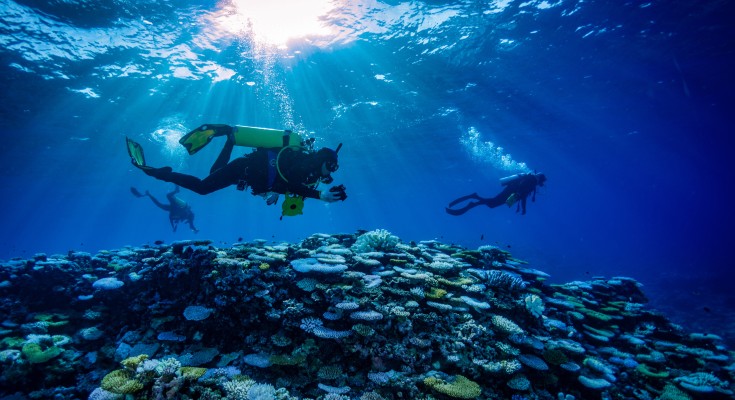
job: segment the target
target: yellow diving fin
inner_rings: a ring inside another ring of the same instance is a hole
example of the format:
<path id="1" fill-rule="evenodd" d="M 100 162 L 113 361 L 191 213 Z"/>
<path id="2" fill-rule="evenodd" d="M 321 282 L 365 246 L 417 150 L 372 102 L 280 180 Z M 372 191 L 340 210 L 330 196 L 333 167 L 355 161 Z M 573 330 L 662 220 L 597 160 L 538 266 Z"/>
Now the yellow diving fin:
<path id="1" fill-rule="evenodd" d="M 132 163 L 137 167 L 142 169 L 146 167 L 146 164 L 143 149 L 141 145 L 126 136 L 126 144 L 128 153 L 131 158 Z"/>
<path id="2" fill-rule="evenodd" d="M 191 156 L 207 145 L 211 141 L 213 137 L 226 135 L 233 130 L 230 126 L 222 124 L 205 124 L 195 129 L 188 133 L 179 140 L 179 143 L 184 146 Z"/>

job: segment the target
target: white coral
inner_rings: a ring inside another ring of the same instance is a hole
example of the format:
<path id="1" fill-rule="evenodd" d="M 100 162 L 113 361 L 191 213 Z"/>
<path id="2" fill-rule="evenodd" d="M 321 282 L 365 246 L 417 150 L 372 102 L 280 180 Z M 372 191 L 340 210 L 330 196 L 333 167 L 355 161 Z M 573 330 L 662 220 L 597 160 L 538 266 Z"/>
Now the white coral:
<path id="1" fill-rule="evenodd" d="M 532 294 L 525 297 L 524 301 L 525 307 L 533 316 L 537 318 L 542 315 L 545 308 L 543 301 L 540 297 L 534 294 Z"/>

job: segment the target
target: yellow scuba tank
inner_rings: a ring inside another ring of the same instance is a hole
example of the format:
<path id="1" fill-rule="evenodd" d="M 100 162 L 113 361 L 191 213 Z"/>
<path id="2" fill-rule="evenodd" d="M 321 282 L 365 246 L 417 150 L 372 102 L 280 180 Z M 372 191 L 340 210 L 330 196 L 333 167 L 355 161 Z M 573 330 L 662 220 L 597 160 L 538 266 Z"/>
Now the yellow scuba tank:
<path id="1" fill-rule="evenodd" d="M 234 133 L 235 144 L 239 146 L 259 148 L 276 148 L 292 146 L 302 147 L 301 139 L 299 135 L 289 130 L 280 130 L 267 128 L 240 126 L 232 126 L 221 124 L 205 124 L 196 128 L 182 137 L 178 142 L 185 147 L 190 155 L 194 154 L 210 143 L 213 138 L 219 136 L 225 136 L 231 133 Z"/>
<path id="2" fill-rule="evenodd" d="M 233 129 L 235 144 L 239 146 L 261 148 L 276 148 L 301 145 L 301 139 L 298 134 L 289 130 L 280 130 L 267 128 L 240 126 L 235 125 Z"/>

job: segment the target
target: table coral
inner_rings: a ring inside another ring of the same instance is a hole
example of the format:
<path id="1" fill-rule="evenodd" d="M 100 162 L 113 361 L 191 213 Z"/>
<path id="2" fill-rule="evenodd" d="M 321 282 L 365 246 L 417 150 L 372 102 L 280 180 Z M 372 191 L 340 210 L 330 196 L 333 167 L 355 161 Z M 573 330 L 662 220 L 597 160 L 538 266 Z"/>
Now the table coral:
<path id="1" fill-rule="evenodd" d="M 426 377 L 423 382 L 426 386 L 438 392 L 454 398 L 463 399 L 473 399 L 479 397 L 481 393 L 481 387 L 476 383 L 461 375 L 458 375 L 454 377 L 453 381 L 449 383 L 441 379 L 434 377 Z"/>

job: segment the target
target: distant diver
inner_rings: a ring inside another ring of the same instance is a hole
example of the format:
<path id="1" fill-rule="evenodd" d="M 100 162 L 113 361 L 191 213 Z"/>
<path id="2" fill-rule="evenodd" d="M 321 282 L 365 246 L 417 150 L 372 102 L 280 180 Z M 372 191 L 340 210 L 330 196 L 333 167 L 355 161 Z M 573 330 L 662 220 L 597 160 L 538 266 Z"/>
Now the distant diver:
<path id="1" fill-rule="evenodd" d="M 546 176 L 541 173 L 522 173 L 506 177 L 501 179 L 501 185 L 505 186 L 504 190 L 494 197 L 490 198 L 484 198 L 474 193 L 458 198 L 451 202 L 445 210 L 448 214 L 456 216 L 461 215 L 473 208 L 477 206 L 484 205 L 490 208 L 494 208 L 503 204 L 507 204 L 510 208 L 513 204 L 517 204 L 516 212 L 520 211 L 523 216 L 526 212 L 526 204 L 528 195 L 532 195 L 532 201 L 535 202 L 535 199 L 537 187 L 543 186 L 546 181 Z M 471 201 L 461 208 L 452 208 L 465 201 Z"/>
<path id="2" fill-rule="evenodd" d="M 171 226 L 174 232 L 176 232 L 179 222 L 186 222 L 194 233 L 198 233 L 199 231 L 194 225 L 194 220 L 195 216 L 191 209 L 191 206 L 175 195 L 179 192 L 179 186 L 176 186 L 174 190 L 166 194 L 169 204 L 164 204 L 159 201 L 146 190 L 145 194 L 141 194 L 136 188 L 132 187 L 130 188 L 131 194 L 139 198 L 148 196 L 156 206 L 169 213 L 169 218 Z"/>
<path id="3" fill-rule="evenodd" d="M 209 143 L 214 137 L 226 136 L 225 144 L 210 170 L 210 174 L 203 179 L 173 171 L 171 167 L 154 168 L 146 165 L 142 146 L 126 137 L 127 146 L 133 165 L 148 175 L 160 180 L 173 183 L 202 195 L 205 195 L 235 184 L 238 190 L 244 190 L 249 186 L 253 195 L 260 195 L 264 197 L 268 205 L 276 204 L 279 194 L 285 194 L 285 199 L 282 205 L 283 215 L 291 216 L 302 214 L 304 198 L 312 198 L 331 203 L 347 198 L 345 187 L 341 185 L 332 187 L 328 190 L 319 191 L 315 187 L 320 183 L 330 184 L 333 180 L 330 174 L 338 170 L 338 154 L 341 144 L 336 149 L 324 148 L 317 151 L 313 150 L 313 140 L 302 142 L 298 134 L 288 130 L 284 130 L 217 124 L 209 124 L 200 126 L 181 138 L 179 142 L 185 147 L 190 154 L 194 154 Z M 256 148 L 253 152 L 230 161 L 231 154 L 235 145 Z"/>

